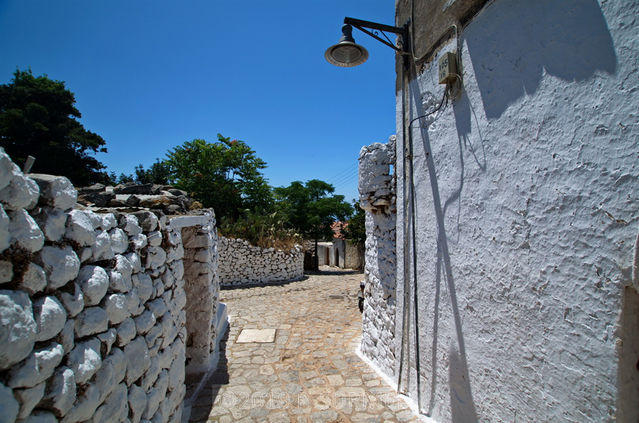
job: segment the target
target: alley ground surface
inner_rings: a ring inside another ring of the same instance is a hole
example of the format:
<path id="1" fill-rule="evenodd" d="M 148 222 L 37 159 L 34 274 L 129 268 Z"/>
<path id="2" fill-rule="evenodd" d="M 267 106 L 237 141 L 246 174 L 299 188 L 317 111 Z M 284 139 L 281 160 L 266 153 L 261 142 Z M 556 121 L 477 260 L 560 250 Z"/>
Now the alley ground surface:
<path id="1" fill-rule="evenodd" d="M 364 274 L 325 267 L 320 273 L 308 275 L 306 280 L 275 286 L 222 290 L 219 299 L 227 305 L 231 323 L 227 338 L 222 342 L 220 362 L 217 370 L 206 382 L 193 404 L 190 422 L 403 422 L 418 421 L 406 404 L 355 352 L 361 335 L 361 315 L 357 306 L 357 293 Z M 270 343 L 236 343 L 242 329 L 275 329 L 275 340 Z"/>

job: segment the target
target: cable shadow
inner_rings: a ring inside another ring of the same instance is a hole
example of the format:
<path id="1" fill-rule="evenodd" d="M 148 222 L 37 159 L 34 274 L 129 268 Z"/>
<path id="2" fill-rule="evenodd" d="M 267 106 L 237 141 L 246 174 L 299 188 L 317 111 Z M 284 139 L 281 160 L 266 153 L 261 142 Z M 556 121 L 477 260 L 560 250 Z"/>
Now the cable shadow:
<path id="1" fill-rule="evenodd" d="M 456 201 L 461 201 L 461 194 L 463 187 L 464 166 L 462 146 L 462 138 L 459 139 L 461 170 L 461 179 L 459 185 L 443 205 L 427 126 L 419 126 L 419 130 L 423 145 L 424 153 L 424 158 L 432 193 L 432 200 L 437 226 L 437 260 L 435 280 L 435 306 L 433 322 L 433 341 L 431 354 L 432 366 L 431 388 L 428 414 L 432 415 L 436 399 L 435 395 L 437 384 L 437 361 L 439 310 L 442 276 L 446 283 L 449 293 L 458 346 L 450 345 L 449 389 L 451 396 L 451 411 L 454 423 L 472 423 L 478 421 L 476 410 L 472 397 L 463 332 L 449 250 L 445 224 L 445 213 L 449 205 Z M 421 101 L 421 95 L 416 78 L 411 78 L 411 86 L 412 100 L 416 107 L 417 116 L 425 115 Z M 410 136 L 413 137 L 411 129 Z"/>

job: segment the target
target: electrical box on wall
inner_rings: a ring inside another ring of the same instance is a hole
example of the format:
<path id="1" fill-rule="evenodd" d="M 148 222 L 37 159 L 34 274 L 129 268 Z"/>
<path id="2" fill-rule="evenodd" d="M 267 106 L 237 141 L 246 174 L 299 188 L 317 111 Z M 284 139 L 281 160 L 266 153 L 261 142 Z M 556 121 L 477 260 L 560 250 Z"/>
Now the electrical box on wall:
<path id="1" fill-rule="evenodd" d="M 458 75 L 457 68 L 457 61 L 456 54 L 452 52 L 447 52 L 440 58 L 438 67 L 439 71 L 439 84 L 446 84 L 454 82 Z"/>

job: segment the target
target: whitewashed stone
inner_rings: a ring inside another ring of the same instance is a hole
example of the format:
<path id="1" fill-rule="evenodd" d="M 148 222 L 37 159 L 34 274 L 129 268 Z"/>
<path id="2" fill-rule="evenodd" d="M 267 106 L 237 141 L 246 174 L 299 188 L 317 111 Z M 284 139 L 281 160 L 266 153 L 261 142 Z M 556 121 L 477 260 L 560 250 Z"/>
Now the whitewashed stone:
<path id="1" fill-rule="evenodd" d="M 33 179 L 38 185 L 40 189 L 40 195 L 39 204 L 51 206 L 58 209 L 65 210 L 69 209 L 74 206 L 77 200 L 77 192 L 70 181 L 65 176 L 55 176 L 43 174 L 29 174 L 29 177 Z"/>
<path id="2" fill-rule="evenodd" d="M 15 398 L 11 389 L 0 383 L 0 410 L 2 410 L 2 413 L 0 413 L 0 423 L 13 423 L 15 420 L 19 412 L 20 406 L 18 402 Z"/>
<path id="3" fill-rule="evenodd" d="M 82 248 L 81 248 L 79 256 L 81 263 L 85 263 L 91 259 L 93 255 L 93 251 L 91 247 L 84 247 Z"/>
<path id="4" fill-rule="evenodd" d="M 0 203 L 0 252 L 4 251 L 5 249 L 9 247 L 11 240 L 10 230 L 9 228 L 10 224 L 10 220 L 7 214 Z"/>
<path id="5" fill-rule="evenodd" d="M 14 389 L 14 395 L 18 400 L 20 404 L 20 410 L 17 418 L 23 419 L 29 416 L 35 407 L 40 401 L 43 397 L 45 392 L 46 383 L 42 382 L 34 387 L 26 389 Z"/>
<path id="6" fill-rule="evenodd" d="M 170 389 L 173 390 L 184 383 L 185 377 L 185 353 L 184 348 L 182 345 L 178 350 L 177 354 L 175 354 L 175 358 L 173 361 L 173 363 L 169 369 L 168 376 L 169 376 L 168 383 Z"/>
<path id="7" fill-rule="evenodd" d="M 111 240 L 111 248 L 115 254 L 121 254 L 127 251 L 129 244 L 129 240 L 126 234 L 122 229 L 118 228 L 114 228 L 109 231 L 109 235 Z"/>
<path id="8" fill-rule="evenodd" d="M 71 210 L 68 215 L 65 237 L 78 243 L 79 246 L 91 246 L 95 243 L 96 239 L 95 227 L 92 222 L 93 218 L 88 211 L 80 210 Z"/>
<path id="9" fill-rule="evenodd" d="M 74 371 L 67 367 L 60 367 L 48 383 L 45 399 L 45 403 L 59 416 L 66 415 L 73 406 L 76 399 L 76 381 Z"/>
<path id="10" fill-rule="evenodd" d="M 48 276 L 48 286 L 52 289 L 57 289 L 77 277 L 80 267 L 80 262 L 76 254 L 71 247 L 67 246 L 63 248 L 45 246 L 39 254 L 39 261 Z"/>
<path id="11" fill-rule="evenodd" d="M 166 252 L 162 249 L 158 247 L 149 246 L 147 249 L 147 256 L 145 265 L 147 269 L 154 269 L 158 268 L 163 265 L 166 261 Z"/>
<path id="12" fill-rule="evenodd" d="M 9 386 L 13 388 L 19 388 L 23 387 L 30 388 L 35 386 L 52 376 L 56 366 L 60 364 L 64 355 L 64 350 L 61 344 L 53 343 L 49 347 L 36 350 L 28 356 L 26 360 L 18 367 L 12 368 L 10 372 Z"/>
<path id="13" fill-rule="evenodd" d="M 135 337 L 137 333 L 135 323 L 132 318 L 125 318 L 122 322 L 118 327 L 117 332 L 117 346 L 123 346 L 127 344 Z"/>
<path id="14" fill-rule="evenodd" d="M 46 296 L 41 298 L 40 298 L 33 304 L 34 310 L 34 315 L 37 326 L 37 336 L 36 341 L 45 341 L 50 339 L 57 335 L 63 329 L 66 322 L 67 314 L 63 306 L 58 299 L 52 296 Z"/>
<path id="15" fill-rule="evenodd" d="M 24 176 L 17 166 L 14 165 L 11 171 L 12 175 L 10 183 L 0 191 L 0 200 L 4 205 L 5 210 L 17 210 L 21 208 L 32 209 L 37 203 L 39 195 L 39 188 L 36 182 L 29 178 Z"/>
<path id="16" fill-rule="evenodd" d="M 124 347 L 124 353 L 126 357 L 127 364 L 126 377 L 126 381 L 127 385 L 130 385 L 143 375 L 150 366 L 151 363 L 148 348 L 146 342 L 143 337 L 139 336 Z"/>
<path id="17" fill-rule="evenodd" d="M 85 304 L 84 299 L 84 295 L 80 287 L 77 283 L 73 283 L 73 293 L 66 292 L 62 292 L 59 294 L 62 301 L 70 317 L 74 317 L 84 309 Z"/>
<path id="18" fill-rule="evenodd" d="M 0 290 L 0 327 L 6 328 L 0 332 L 0 369 L 6 369 L 22 360 L 30 354 L 37 336 L 37 325 L 34 319 L 32 305 L 31 301 L 26 293 L 19 291 Z"/>
<path id="19" fill-rule="evenodd" d="M 77 282 L 82 290 L 84 297 L 85 304 L 89 306 L 99 304 L 106 293 L 108 289 L 110 281 L 109 275 L 107 273 L 102 267 L 90 265 L 82 266 L 79 272 L 77 279 Z"/>
<path id="20" fill-rule="evenodd" d="M 158 247 L 161 245 L 162 241 L 162 236 L 161 232 L 157 231 L 155 231 L 147 234 L 147 241 L 149 246 L 153 246 Z"/>
<path id="21" fill-rule="evenodd" d="M 1 260 L 0 263 L 0 284 L 6 283 L 11 281 L 13 277 L 13 266 L 11 262 L 5 260 Z"/>
<path id="22" fill-rule="evenodd" d="M 129 409 L 128 406 L 128 391 L 125 384 L 118 384 L 115 388 L 106 399 L 106 400 L 96 411 L 90 423 L 100 423 L 123 422 L 127 418 Z"/>
<path id="23" fill-rule="evenodd" d="M 156 319 L 152 312 L 146 309 L 142 314 L 134 319 L 136 325 L 136 329 L 138 334 L 146 334 L 153 326 L 156 322 Z"/>
<path id="24" fill-rule="evenodd" d="M 167 308 L 163 298 L 159 298 L 157 299 L 147 303 L 146 306 L 154 315 L 157 319 L 158 319 L 164 315 L 167 310 Z"/>
<path id="25" fill-rule="evenodd" d="M 133 276 L 132 279 L 133 283 L 136 288 L 141 301 L 144 302 L 148 301 L 153 293 L 153 282 L 150 276 L 145 273 L 140 273 Z"/>
<path id="26" fill-rule="evenodd" d="M 113 367 L 114 379 L 115 383 L 119 383 L 124 380 L 126 374 L 127 366 L 127 362 L 126 357 L 124 353 L 120 348 L 113 347 L 111 353 L 103 362 L 108 363 Z"/>
<path id="27" fill-rule="evenodd" d="M 98 371 L 101 366 L 102 362 L 100 354 L 100 342 L 97 338 L 93 338 L 84 342 L 78 343 L 68 356 L 68 366 L 74 371 L 76 383 L 81 384 L 86 382 Z"/>
<path id="28" fill-rule="evenodd" d="M 75 322 L 72 318 L 66 322 L 64 327 L 60 334 L 59 339 L 63 347 L 65 352 L 72 351 L 75 345 Z"/>
<path id="29" fill-rule="evenodd" d="M 0 147 L 0 190 L 6 187 L 10 183 L 13 176 L 14 169 L 18 166 L 13 162 L 2 147 Z"/>
<path id="30" fill-rule="evenodd" d="M 139 423 L 146 408 L 147 404 L 147 399 L 145 391 L 140 387 L 136 385 L 131 385 L 129 389 L 128 396 L 128 402 L 131 412 L 131 423 Z"/>
<path id="31" fill-rule="evenodd" d="M 131 215 L 125 215 L 120 225 L 129 236 L 137 235 L 142 233 L 142 228 L 138 225 L 138 220 L 135 216 Z"/>
<path id="32" fill-rule="evenodd" d="M 127 306 L 126 296 L 123 294 L 111 294 L 106 297 L 104 305 L 105 309 L 107 313 L 110 324 L 119 324 L 130 316 L 130 313 Z"/>
<path id="33" fill-rule="evenodd" d="M 131 264 L 133 273 L 137 273 L 141 271 L 142 271 L 142 265 L 141 260 L 139 254 L 132 252 L 124 255 L 124 256 Z"/>
<path id="34" fill-rule="evenodd" d="M 147 245 L 147 239 L 146 235 L 140 233 L 140 234 L 131 235 L 130 237 L 130 241 L 132 245 L 134 250 L 139 250 L 146 247 Z"/>
<path id="35" fill-rule="evenodd" d="M 162 395 L 161 391 L 157 388 L 152 388 L 147 395 L 147 406 L 143 415 L 143 417 L 147 419 L 151 419 L 157 410 L 162 399 Z"/>
<path id="36" fill-rule="evenodd" d="M 35 410 L 32 414 L 21 423 L 58 423 L 58 419 L 50 412 L 39 410 Z"/>
<path id="37" fill-rule="evenodd" d="M 78 399 L 73 408 L 61 419 L 61 423 L 73 423 L 86 421 L 91 418 L 97 408 L 100 404 L 99 391 L 96 385 L 92 384 L 89 384 L 82 395 Z"/>
<path id="38" fill-rule="evenodd" d="M 182 280 L 184 276 L 184 267 L 182 259 L 174 262 L 173 261 L 170 265 L 171 270 L 176 280 Z"/>
<path id="39" fill-rule="evenodd" d="M 23 290 L 27 292 L 32 295 L 42 291 L 46 286 L 47 282 L 46 279 L 46 275 L 43 269 L 39 266 L 34 263 L 29 263 L 18 286 L 18 288 Z"/>
<path id="40" fill-rule="evenodd" d="M 156 215 L 152 212 L 148 211 L 140 211 L 133 214 L 138 218 L 138 222 L 144 232 L 151 232 L 155 230 L 158 226 L 158 219 Z"/>
<path id="41" fill-rule="evenodd" d="M 133 286 L 131 278 L 133 268 L 131 263 L 123 255 L 116 255 L 116 264 L 115 269 L 110 271 L 110 287 L 113 291 L 125 293 L 131 290 Z"/>
<path id="42" fill-rule="evenodd" d="M 112 259 L 115 255 L 112 248 L 111 237 L 107 231 L 102 230 L 97 233 L 95 242 L 92 246 L 92 255 L 93 261 L 97 261 L 108 260 Z"/>
<path id="43" fill-rule="evenodd" d="M 141 302 L 136 289 L 134 288 L 126 294 L 127 303 L 127 307 L 129 311 L 132 316 L 138 316 L 144 311 L 144 307 Z"/>
<path id="44" fill-rule="evenodd" d="M 117 337 L 117 332 L 115 328 L 110 328 L 109 330 L 96 336 L 102 342 L 103 346 L 102 350 L 105 354 L 109 354 L 111 350 L 112 346 L 115 342 Z"/>
<path id="45" fill-rule="evenodd" d="M 108 326 L 108 317 L 106 311 L 100 307 L 91 307 L 83 310 L 75 319 L 75 330 L 77 337 L 84 337 L 106 331 Z"/>
<path id="46" fill-rule="evenodd" d="M 101 215 L 102 221 L 102 229 L 109 231 L 117 226 L 117 221 L 113 213 L 109 213 Z"/>
<path id="47" fill-rule="evenodd" d="M 61 240 L 66 230 L 66 226 L 67 214 L 62 210 L 43 207 L 36 213 L 32 213 L 32 216 L 44 234 L 47 240 L 56 242 Z"/>
<path id="48" fill-rule="evenodd" d="M 94 379 L 100 393 L 100 403 L 104 402 L 105 398 L 110 394 L 117 385 L 115 379 L 113 365 L 105 360 L 104 360 L 101 367 L 96 374 Z"/>
<path id="49" fill-rule="evenodd" d="M 10 220 L 10 228 L 11 243 L 30 252 L 35 252 L 40 250 L 44 244 L 44 235 L 34 220 L 25 209 L 17 209 L 8 213 Z"/>

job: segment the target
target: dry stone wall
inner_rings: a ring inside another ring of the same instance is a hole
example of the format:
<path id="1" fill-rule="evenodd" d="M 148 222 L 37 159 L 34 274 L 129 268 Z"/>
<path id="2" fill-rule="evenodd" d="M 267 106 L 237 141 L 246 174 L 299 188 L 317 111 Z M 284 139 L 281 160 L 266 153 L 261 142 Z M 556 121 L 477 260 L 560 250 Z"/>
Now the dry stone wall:
<path id="1" fill-rule="evenodd" d="M 184 287 L 185 273 L 182 231 L 188 224 L 183 217 L 179 224 L 149 211 L 128 214 L 112 213 L 98 214 L 93 211 L 74 209 L 78 194 L 67 178 L 32 174 L 25 176 L 4 152 L 0 152 L 0 360 L 0 422 L 28 421 L 33 422 L 177 422 L 181 420 L 185 388 L 187 296 Z M 214 284 L 215 250 L 208 244 L 186 250 L 195 261 L 208 260 L 205 281 Z M 206 215 L 193 224 L 209 228 L 215 225 L 214 216 Z M 206 287 L 216 293 L 217 287 Z"/>
<path id="2" fill-rule="evenodd" d="M 218 272 L 221 286 L 233 286 L 270 283 L 274 282 L 298 280 L 303 277 L 304 267 L 304 253 L 299 245 L 287 252 L 271 248 L 264 249 L 250 245 L 246 240 L 226 238 L 219 236 L 219 261 Z"/>

